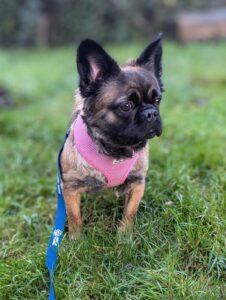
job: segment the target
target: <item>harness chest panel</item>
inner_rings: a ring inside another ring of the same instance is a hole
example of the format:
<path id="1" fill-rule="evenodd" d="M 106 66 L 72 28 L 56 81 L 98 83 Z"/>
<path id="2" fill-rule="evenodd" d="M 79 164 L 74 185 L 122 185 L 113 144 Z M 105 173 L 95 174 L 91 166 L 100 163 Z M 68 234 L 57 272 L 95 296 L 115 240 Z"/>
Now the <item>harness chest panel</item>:
<path id="1" fill-rule="evenodd" d="M 97 149 L 96 145 L 87 132 L 87 128 L 80 115 L 79 115 L 75 121 L 73 126 L 74 142 L 76 148 L 81 155 L 87 162 L 87 163 L 100 172 L 106 177 L 107 181 L 107 186 L 112 187 L 117 186 L 124 183 L 129 174 L 136 162 L 139 157 L 139 153 L 134 153 L 132 157 L 124 160 L 116 160 L 106 155 L 99 153 Z"/>

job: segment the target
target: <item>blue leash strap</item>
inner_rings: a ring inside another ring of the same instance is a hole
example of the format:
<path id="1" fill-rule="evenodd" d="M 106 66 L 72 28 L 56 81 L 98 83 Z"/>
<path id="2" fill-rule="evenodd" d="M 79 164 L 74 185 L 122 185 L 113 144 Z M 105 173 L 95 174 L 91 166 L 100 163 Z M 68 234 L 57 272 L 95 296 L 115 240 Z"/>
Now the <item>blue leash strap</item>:
<path id="1" fill-rule="evenodd" d="M 58 167 L 57 190 L 57 208 L 53 229 L 50 238 L 49 243 L 46 254 L 46 265 L 48 269 L 50 278 L 50 285 L 49 300 L 55 300 L 54 288 L 53 283 L 53 276 L 56 265 L 58 259 L 58 255 L 59 247 L 61 243 L 63 235 L 66 219 L 66 210 L 64 198 L 61 186 L 61 169 L 60 162 L 61 154 L 63 150 L 66 139 L 67 139 L 68 133 L 67 133 L 65 137 L 65 140 L 62 147 L 61 148 L 58 155 Z"/>

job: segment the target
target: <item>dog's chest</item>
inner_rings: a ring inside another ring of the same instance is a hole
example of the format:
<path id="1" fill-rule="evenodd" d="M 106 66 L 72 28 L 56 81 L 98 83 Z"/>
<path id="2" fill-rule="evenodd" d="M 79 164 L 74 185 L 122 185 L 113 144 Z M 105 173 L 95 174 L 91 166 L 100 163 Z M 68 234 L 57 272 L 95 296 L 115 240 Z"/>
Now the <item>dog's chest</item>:
<path id="1" fill-rule="evenodd" d="M 84 158 L 80 154 L 75 147 L 71 145 L 70 138 L 66 141 L 61 160 L 62 172 L 62 176 L 63 184 L 68 186 L 67 187 L 71 189 L 75 189 L 82 192 L 95 192 L 103 189 L 107 187 L 106 178 L 97 170 L 88 164 Z"/>

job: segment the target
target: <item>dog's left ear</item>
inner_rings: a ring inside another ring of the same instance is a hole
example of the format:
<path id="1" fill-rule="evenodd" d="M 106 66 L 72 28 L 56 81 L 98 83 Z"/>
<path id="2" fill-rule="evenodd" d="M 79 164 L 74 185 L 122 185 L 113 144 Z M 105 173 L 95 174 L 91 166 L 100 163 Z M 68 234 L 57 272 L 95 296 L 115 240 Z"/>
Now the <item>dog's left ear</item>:
<path id="1" fill-rule="evenodd" d="M 154 73 L 159 83 L 161 91 L 164 91 L 163 86 L 163 84 L 161 80 L 162 72 L 162 47 L 161 43 L 162 37 L 162 33 L 159 33 L 156 37 L 145 49 L 137 59 L 136 61 L 137 65 L 144 67 Z"/>
<path id="2" fill-rule="evenodd" d="M 120 71 L 120 69 L 117 63 L 111 57 L 99 44 L 92 40 L 86 39 L 81 42 L 78 48 L 77 53 L 77 65 L 78 71 L 80 78 L 80 86 L 81 90 L 86 91 L 90 90 L 90 86 L 92 86 L 99 80 L 103 79 L 105 80 L 112 76 L 116 76 Z"/>

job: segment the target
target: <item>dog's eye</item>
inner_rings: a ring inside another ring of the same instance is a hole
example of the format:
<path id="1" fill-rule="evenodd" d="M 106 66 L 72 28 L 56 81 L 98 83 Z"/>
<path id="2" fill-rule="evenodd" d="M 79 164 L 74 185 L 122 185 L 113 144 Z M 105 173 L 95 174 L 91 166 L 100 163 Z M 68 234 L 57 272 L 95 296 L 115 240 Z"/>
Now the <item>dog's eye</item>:
<path id="1" fill-rule="evenodd" d="M 155 89 L 149 90 L 149 94 L 148 92 L 149 97 L 151 100 L 152 104 L 154 104 L 159 105 L 159 104 L 161 101 L 161 94 Z"/>
<path id="2" fill-rule="evenodd" d="M 159 97 L 156 97 L 155 100 L 155 104 L 159 105 L 158 104 L 160 103 L 161 99 L 160 95 Z"/>
<path id="3" fill-rule="evenodd" d="M 160 103 L 162 98 L 161 95 L 156 95 L 156 97 L 154 98 L 154 102 L 156 105 L 160 105 L 158 104 Z"/>
<path id="4" fill-rule="evenodd" d="M 120 105 L 120 109 L 123 111 L 127 112 L 133 109 L 134 105 L 133 102 L 129 101 L 125 102 Z"/>

